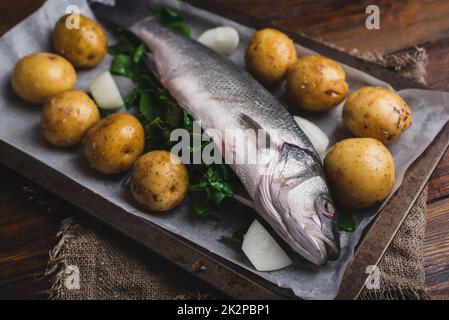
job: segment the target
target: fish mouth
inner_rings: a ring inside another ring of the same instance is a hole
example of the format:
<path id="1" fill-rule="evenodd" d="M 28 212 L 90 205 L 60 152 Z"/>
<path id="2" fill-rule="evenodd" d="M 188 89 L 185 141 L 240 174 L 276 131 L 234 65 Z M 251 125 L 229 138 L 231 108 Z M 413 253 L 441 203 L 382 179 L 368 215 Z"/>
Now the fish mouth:
<path id="1" fill-rule="evenodd" d="M 326 250 L 328 255 L 327 258 L 328 261 L 334 261 L 338 260 L 338 259 L 340 255 L 340 248 L 336 246 L 335 245 L 331 246 L 327 243 L 326 244 Z"/>
<path id="2" fill-rule="evenodd" d="M 279 194 L 278 201 L 275 203 L 282 221 L 284 231 L 296 246 L 302 246 L 307 253 L 306 258 L 317 265 L 324 265 L 327 261 L 337 259 L 340 253 L 339 244 L 339 239 L 336 220 L 336 213 L 331 200 L 326 191 L 327 187 L 324 179 L 320 176 L 313 176 L 306 180 L 298 183 L 291 187 L 279 190 Z"/>
<path id="3" fill-rule="evenodd" d="M 310 262 L 318 266 L 323 266 L 329 261 L 334 261 L 338 259 L 340 255 L 340 246 L 338 237 L 329 237 L 324 234 L 320 224 L 316 220 L 308 219 L 304 222 L 297 221 L 294 214 L 289 210 L 276 210 L 275 206 L 265 207 L 258 200 L 255 204 L 255 208 L 276 231 L 279 236 L 297 253 Z"/>
<path id="4" fill-rule="evenodd" d="M 329 261 L 334 261 L 338 259 L 340 255 L 339 243 L 331 240 L 321 233 L 319 234 L 315 234 L 311 235 L 312 238 L 320 255 L 317 259 L 317 265 L 325 265 Z"/>
<path id="5" fill-rule="evenodd" d="M 282 221 L 282 229 L 281 234 L 283 234 L 283 238 L 289 243 L 293 250 L 294 250 L 300 254 L 309 261 L 319 266 L 323 266 L 329 261 L 334 261 L 338 259 L 340 255 L 339 241 L 332 237 L 332 238 L 327 237 L 323 232 L 320 225 L 315 220 L 309 220 L 301 227 L 301 223 L 293 224 Z M 290 213 L 284 213 L 283 216 L 288 216 Z"/>
<path id="6" fill-rule="evenodd" d="M 316 203 L 321 203 L 327 187 L 323 178 L 319 176 L 315 176 L 292 186 L 280 186 L 274 183 L 270 176 L 263 176 L 261 182 L 259 191 L 254 202 L 256 209 L 275 230 L 281 237 L 293 250 L 312 263 L 319 266 L 323 266 L 329 261 L 337 260 L 340 255 L 339 235 L 336 226 L 336 214 L 330 215 L 329 212 L 323 212 Z"/>

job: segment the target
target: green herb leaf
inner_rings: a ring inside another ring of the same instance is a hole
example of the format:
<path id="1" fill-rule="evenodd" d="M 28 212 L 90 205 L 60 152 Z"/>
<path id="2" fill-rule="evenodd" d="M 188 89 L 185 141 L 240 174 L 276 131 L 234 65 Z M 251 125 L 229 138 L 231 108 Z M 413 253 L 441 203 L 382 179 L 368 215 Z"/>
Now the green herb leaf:
<path id="1" fill-rule="evenodd" d="M 176 12 L 173 10 L 167 8 L 161 7 L 163 8 L 158 9 L 155 14 L 160 18 L 163 24 L 184 35 L 188 37 L 190 37 L 191 33 L 190 28 L 183 22 L 183 18 Z"/>
<path id="2" fill-rule="evenodd" d="M 287 110 L 288 110 L 289 112 L 291 107 L 289 103 L 283 100 L 280 100 L 281 105 Z"/>
<path id="3" fill-rule="evenodd" d="M 179 21 L 182 19 L 180 15 L 175 11 L 169 8 L 163 7 L 158 10 L 158 14 L 161 16 L 164 21 L 164 22 Z"/>
<path id="4" fill-rule="evenodd" d="M 159 145 L 160 145 L 166 148 L 170 145 L 170 140 L 171 128 L 167 126 L 164 122 L 160 117 L 156 117 L 155 119 L 148 124 L 146 128 L 148 133 L 149 133 L 149 139 L 153 141 L 159 141 Z"/>
<path id="5" fill-rule="evenodd" d="M 136 48 L 136 47 L 135 43 L 134 43 L 127 38 L 122 38 L 114 45 L 109 47 L 108 49 L 108 53 L 113 56 L 121 54 L 127 55 L 131 55 L 135 52 Z"/>
<path id="6" fill-rule="evenodd" d="M 356 227 L 355 222 L 353 218 L 350 214 L 343 212 L 340 211 L 338 217 L 339 230 L 341 231 L 348 232 L 354 232 Z"/>
<path id="7" fill-rule="evenodd" d="M 180 107 L 176 104 L 172 103 L 169 103 L 166 109 L 165 116 L 165 121 L 168 126 L 175 128 L 179 126 L 181 117 L 181 111 Z"/>
<path id="8" fill-rule="evenodd" d="M 139 98 L 140 93 L 135 89 L 133 89 L 129 94 L 124 97 L 125 108 L 129 109 L 136 103 L 138 98 Z"/>
<path id="9" fill-rule="evenodd" d="M 115 56 L 114 57 L 111 67 L 111 72 L 114 74 L 124 76 L 130 78 L 135 74 L 134 65 L 134 64 L 130 56 L 120 54 Z"/>
<path id="10" fill-rule="evenodd" d="M 193 177 L 201 177 L 190 186 L 189 191 L 197 193 L 202 193 L 204 198 L 202 204 L 200 212 L 197 211 L 197 215 L 204 216 L 204 211 L 219 212 L 218 208 L 226 198 L 232 198 L 234 194 L 231 186 L 228 180 L 227 181 L 226 167 L 222 165 L 212 165 L 208 166 L 202 165 Z M 203 173 L 197 172 L 203 170 Z"/>
<path id="11" fill-rule="evenodd" d="M 121 54 L 132 56 L 141 42 L 134 34 L 127 30 L 122 28 L 117 28 L 115 31 L 115 35 L 118 40 L 113 46 L 109 46 L 108 50 L 109 54 L 113 55 L 113 56 Z"/>
<path id="12" fill-rule="evenodd" d="M 210 184 L 214 191 L 214 196 L 215 204 L 218 205 L 221 203 L 224 198 L 228 197 L 232 197 L 233 195 L 232 189 L 229 184 L 222 179 L 219 180 L 221 181 L 214 181 L 210 183 Z"/>
<path id="13" fill-rule="evenodd" d="M 197 216 L 202 217 L 212 216 L 213 217 L 217 219 L 221 219 L 219 213 L 216 208 L 212 205 L 209 198 L 208 199 L 207 193 L 201 192 L 193 192 L 191 193 L 190 194 L 191 198 L 190 199 L 190 205 L 193 210 Z"/>
<path id="14" fill-rule="evenodd" d="M 147 73 L 140 73 L 133 75 L 132 79 L 131 79 L 138 89 L 142 90 L 151 91 L 157 91 L 157 86 L 153 78 Z"/>
<path id="15" fill-rule="evenodd" d="M 142 57 L 142 55 L 146 52 L 147 48 L 145 44 L 141 43 L 137 48 L 134 53 L 133 58 L 133 60 L 135 63 L 139 63 L 141 61 Z"/>
<path id="16" fill-rule="evenodd" d="M 180 22 L 174 22 L 168 25 L 172 28 L 172 29 L 187 37 L 189 37 L 191 36 L 191 32 L 190 27 L 183 23 L 184 22 L 178 21 Z"/>
<path id="17" fill-rule="evenodd" d="M 184 109 L 183 111 L 183 122 L 182 124 L 184 129 L 188 130 L 189 133 L 192 133 L 193 131 L 193 119 Z"/>
<path id="18" fill-rule="evenodd" d="M 146 121 L 150 121 L 154 119 L 154 113 L 151 107 L 151 100 L 150 96 L 148 92 L 142 92 L 140 93 L 139 106 L 139 111 L 142 118 Z"/>
<path id="19" fill-rule="evenodd" d="M 232 245 L 236 245 L 240 246 L 243 244 L 244 236 L 246 233 L 248 229 L 248 226 L 244 226 L 246 227 L 241 227 L 236 230 L 231 236 L 221 236 L 220 240 L 227 243 Z"/>

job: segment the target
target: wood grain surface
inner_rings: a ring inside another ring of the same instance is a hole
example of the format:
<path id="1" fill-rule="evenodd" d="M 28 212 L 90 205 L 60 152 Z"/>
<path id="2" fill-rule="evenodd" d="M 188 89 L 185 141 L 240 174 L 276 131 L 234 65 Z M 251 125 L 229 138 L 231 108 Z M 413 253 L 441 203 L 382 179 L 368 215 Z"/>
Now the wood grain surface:
<path id="1" fill-rule="evenodd" d="M 390 1 L 386 0 L 376 1 L 381 10 L 381 30 L 367 30 L 364 25 L 366 1 L 344 0 L 279 0 L 274 4 L 268 0 L 247 1 L 243 0 L 208 0 L 217 6 L 273 23 L 316 40 L 320 40 L 350 52 L 354 49 L 364 52 L 376 50 L 381 53 L 407 52 L 417 45 L 427 49 L 430 57 L 428 68 L 428 87 L 440 90 L 449 90 L 449 2 L 428 0 L 420 1 L 406 0 Z M 45 269 L 49 250 L 55 243 L 54 237 L 61 221 L 72 214 L 71 210 L 65 209 L 47 210 L 48 206 L 27 200 L 31 195 L 22 190 L 28 183 L 26 179 L 0 165 L 0 298 L 12 299 L 23 298 L 45 298 L 50 285 L 48 281 L 37 276 Z M 426 273 L 426 287 L 430 295 L 436 299 L 449 299 L 449 152 L 447 152 L 434 172 L 429 183 L 429 202 L 425 244 L 424 249 Z M 38 8 L 44 0 L 1 0 L 0 5 L 0 35 Z"/>

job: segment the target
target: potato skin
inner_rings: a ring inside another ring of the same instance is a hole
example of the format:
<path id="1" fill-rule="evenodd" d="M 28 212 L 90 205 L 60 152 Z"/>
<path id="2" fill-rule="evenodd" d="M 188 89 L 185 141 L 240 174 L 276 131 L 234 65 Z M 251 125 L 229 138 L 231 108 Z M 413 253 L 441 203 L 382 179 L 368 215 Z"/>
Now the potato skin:
<path id="1" fill-rule="evenodd" d="M 245 59 L 248 70 L 256 79 L 266 86 L 271 87 L 280 82 L 284 77 L 290 67 L 297 60 L 297 53 L 293 42 L 287 35 L 277 30 L 268 28 L 256 32 L 249 41 L 245 54 Z"/>
<path id="2" fill-rule="evenodd" d="M 333 194 L 335 195 L 339 202 L 348 207 L 358 209 L 370 207 L 378 203 L 388 196 L 392 189 L 395 177 L 394 161 L 389 151 L 382 143 L 377 140 L 369 138 L 353 138 L 340 141 L 330 150 L 325 159 L 324 164 L 325 171 Z"/>
<path id="3" fill-rule="evenodd" d="M 103 60 L 107 53 L 107 41 L 106 36 L 101 26 L 93 20 L 80 14 L 80 29 L 68 29 L 66 26 L 66 21 L 69 15 L 64 15 L 59 19 L 54 28 L 52 36 L 53 44 L 55 51 L 62 55 L 72 62 L 75 67 L 80 68 L 91 68 L 97 65 Z"/>
<path id="4" fill-rule="evenodd" d="M 100 120 L 100 114 L 96 105 L 92 99 L 84 92 L 80 90 L 69 90 L 49 98 L 44 104 L 41 115 L 41 132 L 46 140 L 50 143 L 57 146 L 70 146 L 80 143 L 85 135 L 88 129 Z"/>
<path id="5" fill-rule="evenodd" d="M 377 87 L 363 87 L 353 92 L 347 100 L 343 109 L 343 121 L 346 127 L 350 132 L 359 137 L 370 137 L 378 140 L 385 144 L 388 144 L 394 141 L 407 129 L 411 126 L 413 119 L 412 114 L 407 104 L 399 95 L 392 91 L 385 88 Z"/>
<path id="6" fill-rule="evenodd" d="M 131 115 L 126 113 L 114 113 L 103 119 L 89 129 L 83 141 L 83 148 L 85 156 L 93 168 L 105 174 L 113 174 L 125 171 L 132 167 L 134 163 L 143 151 L 145 142 L 144 130 L 138 119 Z"/>
<path id="7" fill-rule="evenodd" d="M 27 55 L 17 62 L 13 70 L 11 80 L 14 91 L 26 101 L 34 103 L 42 103 L 48 98 L 62 92 L 73 88 L 76 82 L 76 74 L 75 70 L 68 60 L 62 57 L 51 53 L 40 52 Z"/>
<path id="8" fill-rule="evenodd" d="M 179 158 L 167 151 L 159 150 L 146 153 L 137 160 L 132 170 L 131 179 L 131 188 L 133 196 L 138 203 L 149 210 L 156 211 L 167 211 L 172 209 L 181 203 L 188 191 L 188 184 L 189 179 L 188 172 L 184 164 L 182 164 Z M 171 158 L 178 160 L 174 163 Z"/>
<path id="9" fill-rule="evenodd" d="M 302 57 L 291 67 L 287 77 L 285 89 L 287 95 L 297 107 L 310 111 L 319 112 L 326 111 L 335 107 L 345 99 L 348 93 L 348 85 L 345 79 L 345 72 L 339 64 L 332 60 L 322 56 L 316 55 Z"/>

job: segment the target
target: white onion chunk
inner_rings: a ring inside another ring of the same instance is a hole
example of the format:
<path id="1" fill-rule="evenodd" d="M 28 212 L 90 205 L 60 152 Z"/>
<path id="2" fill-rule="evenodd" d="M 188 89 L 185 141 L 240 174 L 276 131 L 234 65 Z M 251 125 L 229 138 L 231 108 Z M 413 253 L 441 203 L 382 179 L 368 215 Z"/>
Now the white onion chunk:
<path id="1" fill-rule="evenodd" d="M 197 40 L 204 45 L 222 55 L 228 55 L 235 51 L 238 46 L 239 42 L 239 34 L 234 28 L 226 26 L 216 27 L 217 28 L 210 29 L 201 34 Z"/>
<path id="2" fill-rule="evenodd" d="M 284 268 L 292 264 L 292 260 L 288 256 L 266 229 L 256 220 L 254 220 L 244 237 L 242 248 L 243 251 L 257 271 L 272 271 Z"/>
<path id="3" fill-rule="evenodd" d="M 298 125 L 303 131 L 309 139 L 310 141 L 321 158 L 321 159 L 325 159 L 327 149 L 329 144 L 329 139 L 327 135 L 316 125 L 308 120 L 305 119 L 298 116 L 293 116 Z"/>
<path id="4" fill-rule="evenodd" d="M 114 79 L 109 71 L 105 71 L 105 72 L 98 76 L 90 85 L 90 89 L 91 93 L 97 104 L 99 108 L 107 110 L 116 109 L 123 106 L 124 104 L 123 100 Z"/>

